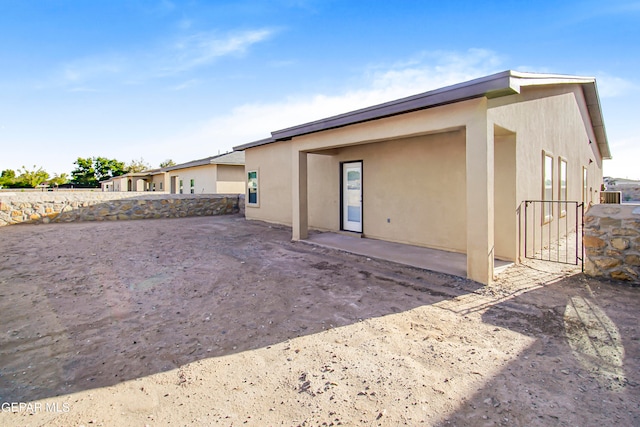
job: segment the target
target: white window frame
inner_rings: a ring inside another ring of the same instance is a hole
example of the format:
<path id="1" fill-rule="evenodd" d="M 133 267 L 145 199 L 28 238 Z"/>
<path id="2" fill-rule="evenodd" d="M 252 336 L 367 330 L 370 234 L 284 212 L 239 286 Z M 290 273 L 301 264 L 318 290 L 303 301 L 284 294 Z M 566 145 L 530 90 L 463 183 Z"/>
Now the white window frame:
<path id="1" fill-rule="evenodd" d="M 542 202 L 543 200 L 542 223 L 545 224 L 551 222 L 553 219 L 553 203 L 545 203 L 553 200 L 554 180 L 554 176 L 553 172 L 554 166 L 553 156 L 551 152 L 543 151 L 542 176 Z"/>
<path id="2" fill-rule="evenodd" d="M 568 160 L 562 157 L 559 157 L 558 168 L 558 200 L 566 202 L 568 199 Z M 560 217 L 565 217 L 567 212 L 567 205 L 565 202 L 564 206 L 560 203 Z M 564 183 L 562 182 L 564 177 Z"/>
<path id="3" fill-rule="evenodd" d="M 586 166 L 583 166 L 583 170 L 582 179 L 583 180 L 582 187 L 583 185 L 582 194 L 582 200 L 585 207 L 587 207 L 588 201 L 588 170 Z"/>
<path id="4" fill-rule="evenodd" d="M 248 207 L 260 207 L 259 173 L 259 169 L 254 169 L 247 171 L 247 190 L 245 200 Z M 255 201 L 251 203 L 251 194 L 255 194 Z"/>

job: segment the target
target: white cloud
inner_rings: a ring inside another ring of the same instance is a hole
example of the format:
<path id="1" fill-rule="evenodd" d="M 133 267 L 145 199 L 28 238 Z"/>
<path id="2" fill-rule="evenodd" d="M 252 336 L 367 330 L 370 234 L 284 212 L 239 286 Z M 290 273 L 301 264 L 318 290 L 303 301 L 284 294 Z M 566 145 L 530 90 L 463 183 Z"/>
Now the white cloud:
<path id="1" fill-rule="evenodd" d="M 474 49 L 463 53 L 453 52 L 435 52 L 423 53 L 407 61 L 386 66 L 382 65 L 371 66 L 357 81 L 364 82 L 358 87 L 340 94 L 306 94 L 287 97 L 275 103 L 256 103 L 237 106 L 228 114 L 212 118 L 201 126 L 189 139 L 225 149 L 238 145 L 267 137 L 273 131 L 365 107 L 480 77 L 500 70 L 501 59 L 493 51 Z"/>
<path id="2" fill-rule="evenodd" d="M 181 39 L 176 42 L 169 48 L 168 57 L 163 59 L 165 63 L 163 70 L 164 74 L 173 74 L 189 70 L 204 65 L 208 64 L 219 58 L 224 56 L 245 53 L 249 47 L 270 37 L 275 31 L 268 29 L 259 29 L 257 30 L 250 30 L 221 37 L 213 33 L 198 33 L 190 35 Z"/>
<path id="3" fill-rule="evenodd" d="M 181 83 L 177 85 L 170 88 L 171 90 L 178 91 L 190 88 L 196 86 L 200 84 L 200 80 L 196 79 L 191 79 L 189 80 Z"/>
<path id="4" fill-rule="evenodd" d="M 640 87 L 638 84 L 619 77 L 609 75 L 605 73 L 599 73 L 596 78 L 597 82 L 599 95 L 602 97 L 614 97 L 627 95 L 631 92 L 637 91 Z"/>
<path id="5" fill-rule="evenodd" d="M 124 71 L 127 67 L 127 62 L 124 57 L 116 55 L 105 55 L 101 56 L 91 56 L 71 61 L 63 65 L 61 71 L 62 79 L 66 84 L 77 85 L 88 81 L 102 78 L 118 74 Z"/>
<path id="6" fill-rule="evenodd" d="M 124 84 L 139 84 L 152 78 L 165 77 L 172 77 L 201 66 L 205 66 L 224 56 L 237 55 L 242 55 L 253 45 L 265 40 L 274 34 L 275 30 L 265 29 L 254 29 L 221 36 L 211 33 L 196 33 L 181 38 L 160 48 L 150 49 L 143 54 L 135 52 L 116 54 L 99 54 L 81 58 L 62 64 L 58 71 L 54 84 L 91 90 L 91 85 L 98 85 L 110 81 L 118 81 Z"/>

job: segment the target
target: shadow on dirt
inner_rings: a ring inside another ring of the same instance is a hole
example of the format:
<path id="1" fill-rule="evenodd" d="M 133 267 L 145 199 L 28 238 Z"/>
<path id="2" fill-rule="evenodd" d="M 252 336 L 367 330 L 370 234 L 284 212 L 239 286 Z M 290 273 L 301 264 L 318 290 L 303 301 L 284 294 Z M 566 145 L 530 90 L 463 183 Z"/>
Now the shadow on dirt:
<path id="1" fill-rule="evenodd" d="M 579 274 L 551 284 L 535 286 L 529 291 L 497 303 L 483 313 L 482 318 L 485 323 L 520 333 L 533 339 L 533 343 L 503 368 L 498 374 L 486 379 L 484 386 L 473 393 L 443 425 L 556 425 L 560 426 L 587 425 L 640 425 L 640 330 L 637 323 L 640 289 L 621 284 L 597 280 Z M 560 414 L 572 414 L 569 418 Z"/>
<path id="2" fill-rule="evenodd" d="M 479 284 L 462 279 L 289 241 L 291 229 L 246 221 L 238 216 L 211 217 L 10 227 L 0 229 L 0 402 L 30 401 L 114 384 L 168 370 L 196 361 L 273 345 L 289 339 L 453 298 L 479 289 Z"/>

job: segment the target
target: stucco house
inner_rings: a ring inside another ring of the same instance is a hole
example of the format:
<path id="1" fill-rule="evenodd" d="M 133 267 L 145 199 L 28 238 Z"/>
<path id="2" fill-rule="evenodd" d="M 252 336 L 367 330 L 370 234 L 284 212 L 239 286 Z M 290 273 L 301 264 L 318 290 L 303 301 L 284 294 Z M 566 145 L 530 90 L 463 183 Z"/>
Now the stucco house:
<path id="1" fill-rule="evenodd" d="M 123 192 L 162 191 L 166 191 L 165 172 L 163 168 L 146 170 L 141 172 L 131 172 L 115 177 L 100 181 L 102 191 L 113 192 Z"/>
<path id="2" fill-rule="evenodd" d="M 235 151 L 223 154 L 168 167 L 164 169 L 167 175 L 169 192 L 175 194 L 241 194 L 245 193 L 244 164 L 245 153 Z"/>
<path id="3" fill-rule="evenodd" d="M 102 181 L 101 186 L 103 191 L 145 191 L 166 192 L 174 194 L 243 194 L 245 190 L 244 169 L 244 152 L 232 152 L 158 169 L 153 169 L 135 173 L 129 173 Z"/>
<path id="4" fill-rule="evenodd" d="M 486 284 L 494 279 L 494 259 L 517 261 L 522 257 L 519 210 L 525 200 L 575 200 L 598 204 L 602 175 L 602 161 L 611 157 L 606 135 L 595 79 L 586 77 L 507 71 L 351 112 L 273 132 L 270 137 L 236 147 L 245 152 L 245 172 L 247 181 L 246 218 L 291 225 L 293 240 L 307 239 L 309 229 L 352 233 L 356 235 L 466 254 L 467 277 Z M 562 215 L 552 207 L 547 216 L 547 228 Z"/>

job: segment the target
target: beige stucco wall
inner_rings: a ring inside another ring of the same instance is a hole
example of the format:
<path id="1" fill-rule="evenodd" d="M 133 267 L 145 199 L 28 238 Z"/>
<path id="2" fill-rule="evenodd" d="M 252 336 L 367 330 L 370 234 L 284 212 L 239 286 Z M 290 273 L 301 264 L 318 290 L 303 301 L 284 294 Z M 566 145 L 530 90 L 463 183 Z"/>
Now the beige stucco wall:
<path id="1" fill-rule="evenodd" d="M 340 226 L 340 161 L 363 160 L 363 213 L 364 234 L 369 237 L 464 252 L 466 248 L 466 165 L 464 125 L 479 103 L 478 99 L 356 125 L 303 136 L 289 141 L 252 148 L 245 152 L 246 170 L 260 170 L 259 208 L 247 204 L 246 217 L 292 225 L 291 193 L 293 145 L 308 151 L 308 194 L 310 227 L 325 230 L 338 230 Z"/>
<path id="2" fill-rule="evenodd" d="M 494 231 L 495 257 L 500 259 L 514 261 L 517 253 L 517 223 L 516 223 L 518 204 L 516 193 L 516 135 L 507 133 L 502 129 L 494 129 L 494 203 Z"/>
<path id="3" fill-rule="evenodd" d="M 217 167 L 217 193 L 222 194 L 245 194 L 245 186 L 244 165 L 229 165 L 219 164 Z"/>
<path id="4" fill-rule="evenodd" d="M 259 204 L 258 208 L 248 203 L 248 196 L 245 200 L 245 215 L 247 219 L 254 219 L 287 225 L 291 225 L 292 217 L 292 188 L 291 141 L 285 141 L 275 144 L 256 147 L 245 151 L 245 171 L 258 170 L 259 186 L 258 190 Z"/>
<path id="5" fill-rule="evenodd" d="M 215 194 L 217 190 L 216 183 L 216 165 L 205 165 L 203 166 L 199 166 L 174 170 L 168 172 L 169 177 L 168 181 L 170 181 L 171 177 L 176 177 L 176 193 L 180 194 L 180 179 L 183 183 L 183 194 L 191 194 L 190 180 L 194 180 L 193 194 Z"/>
<path id="6" fill-rule="evenodd" d="M 368 237 L 464 252 L 466 248 L 465 153 L 465 140 L 463 131 L 449 132 L 341 148 L 334 151 L 333 156 L 309 154 L 308 179 L 309 223 L 310 228 L 338 230 L 340 226 L 340 162 L 361 160 L 363 164 L 363 233 Z"/>
<path id="7" fill-rule="evenodd" d="M 168 178 L 168 174 L 163 172 L 151 175 L 150 180 L 150 186 L 149 191 L 163 192 L 167 192 L 169 191 L 168 187 L 169 183 Z M 155 183 L 155 188 L 153 187 Z"/>
<path id="8" fill-rule="evenodd" d="M 582 182 L 583 166 L 588 170 L 588 191 L 586 204 L 598 203 L 600 187 L 602 180 L 602 159 L 597 148 L 584 102 L 584 96 L 580 86 L 571 86 L 533 87 L 523 89 L 521 94 L 489 100 L 488 118 L 496 125 L 514 133 L 515 139 L 515 158 L 517 165 L 515 180 L 515 207 L 521 214 L 525 208 L 521 203 L 525 200 L 541 200 L 543 188 L 542 181 L 544 153 L 549 153 L 553 159 L 553 190 L 554 200 L 559 200 L 559 158 L 567 160 L 567 200 L 582 202 Z M 517 216 L 515 224 L 518 235 L 513 237 L 496 232 L 496 253 L 512 240 L 521 243 L 513 257 L 506 254 L 508 259 L 524 257 L 523 239 L 517 239 L 524 231 L 524 214 Z M 497 207 L 495 215 L 497 225 L 508 219 L 503 210 L 512 211 L 513 205 Z M 554 229 L 565 224 L 556 222 L 560 213 L 554 210 L 554 220 L 543 226 L 545 230 L 550 226 Z M 498 154 L 496 150 L 496 171 L 498 171 Z M 496 194 L 499 183 L 496 177 Z M 544 239 L 538 243 L 547 243 Z"/>

